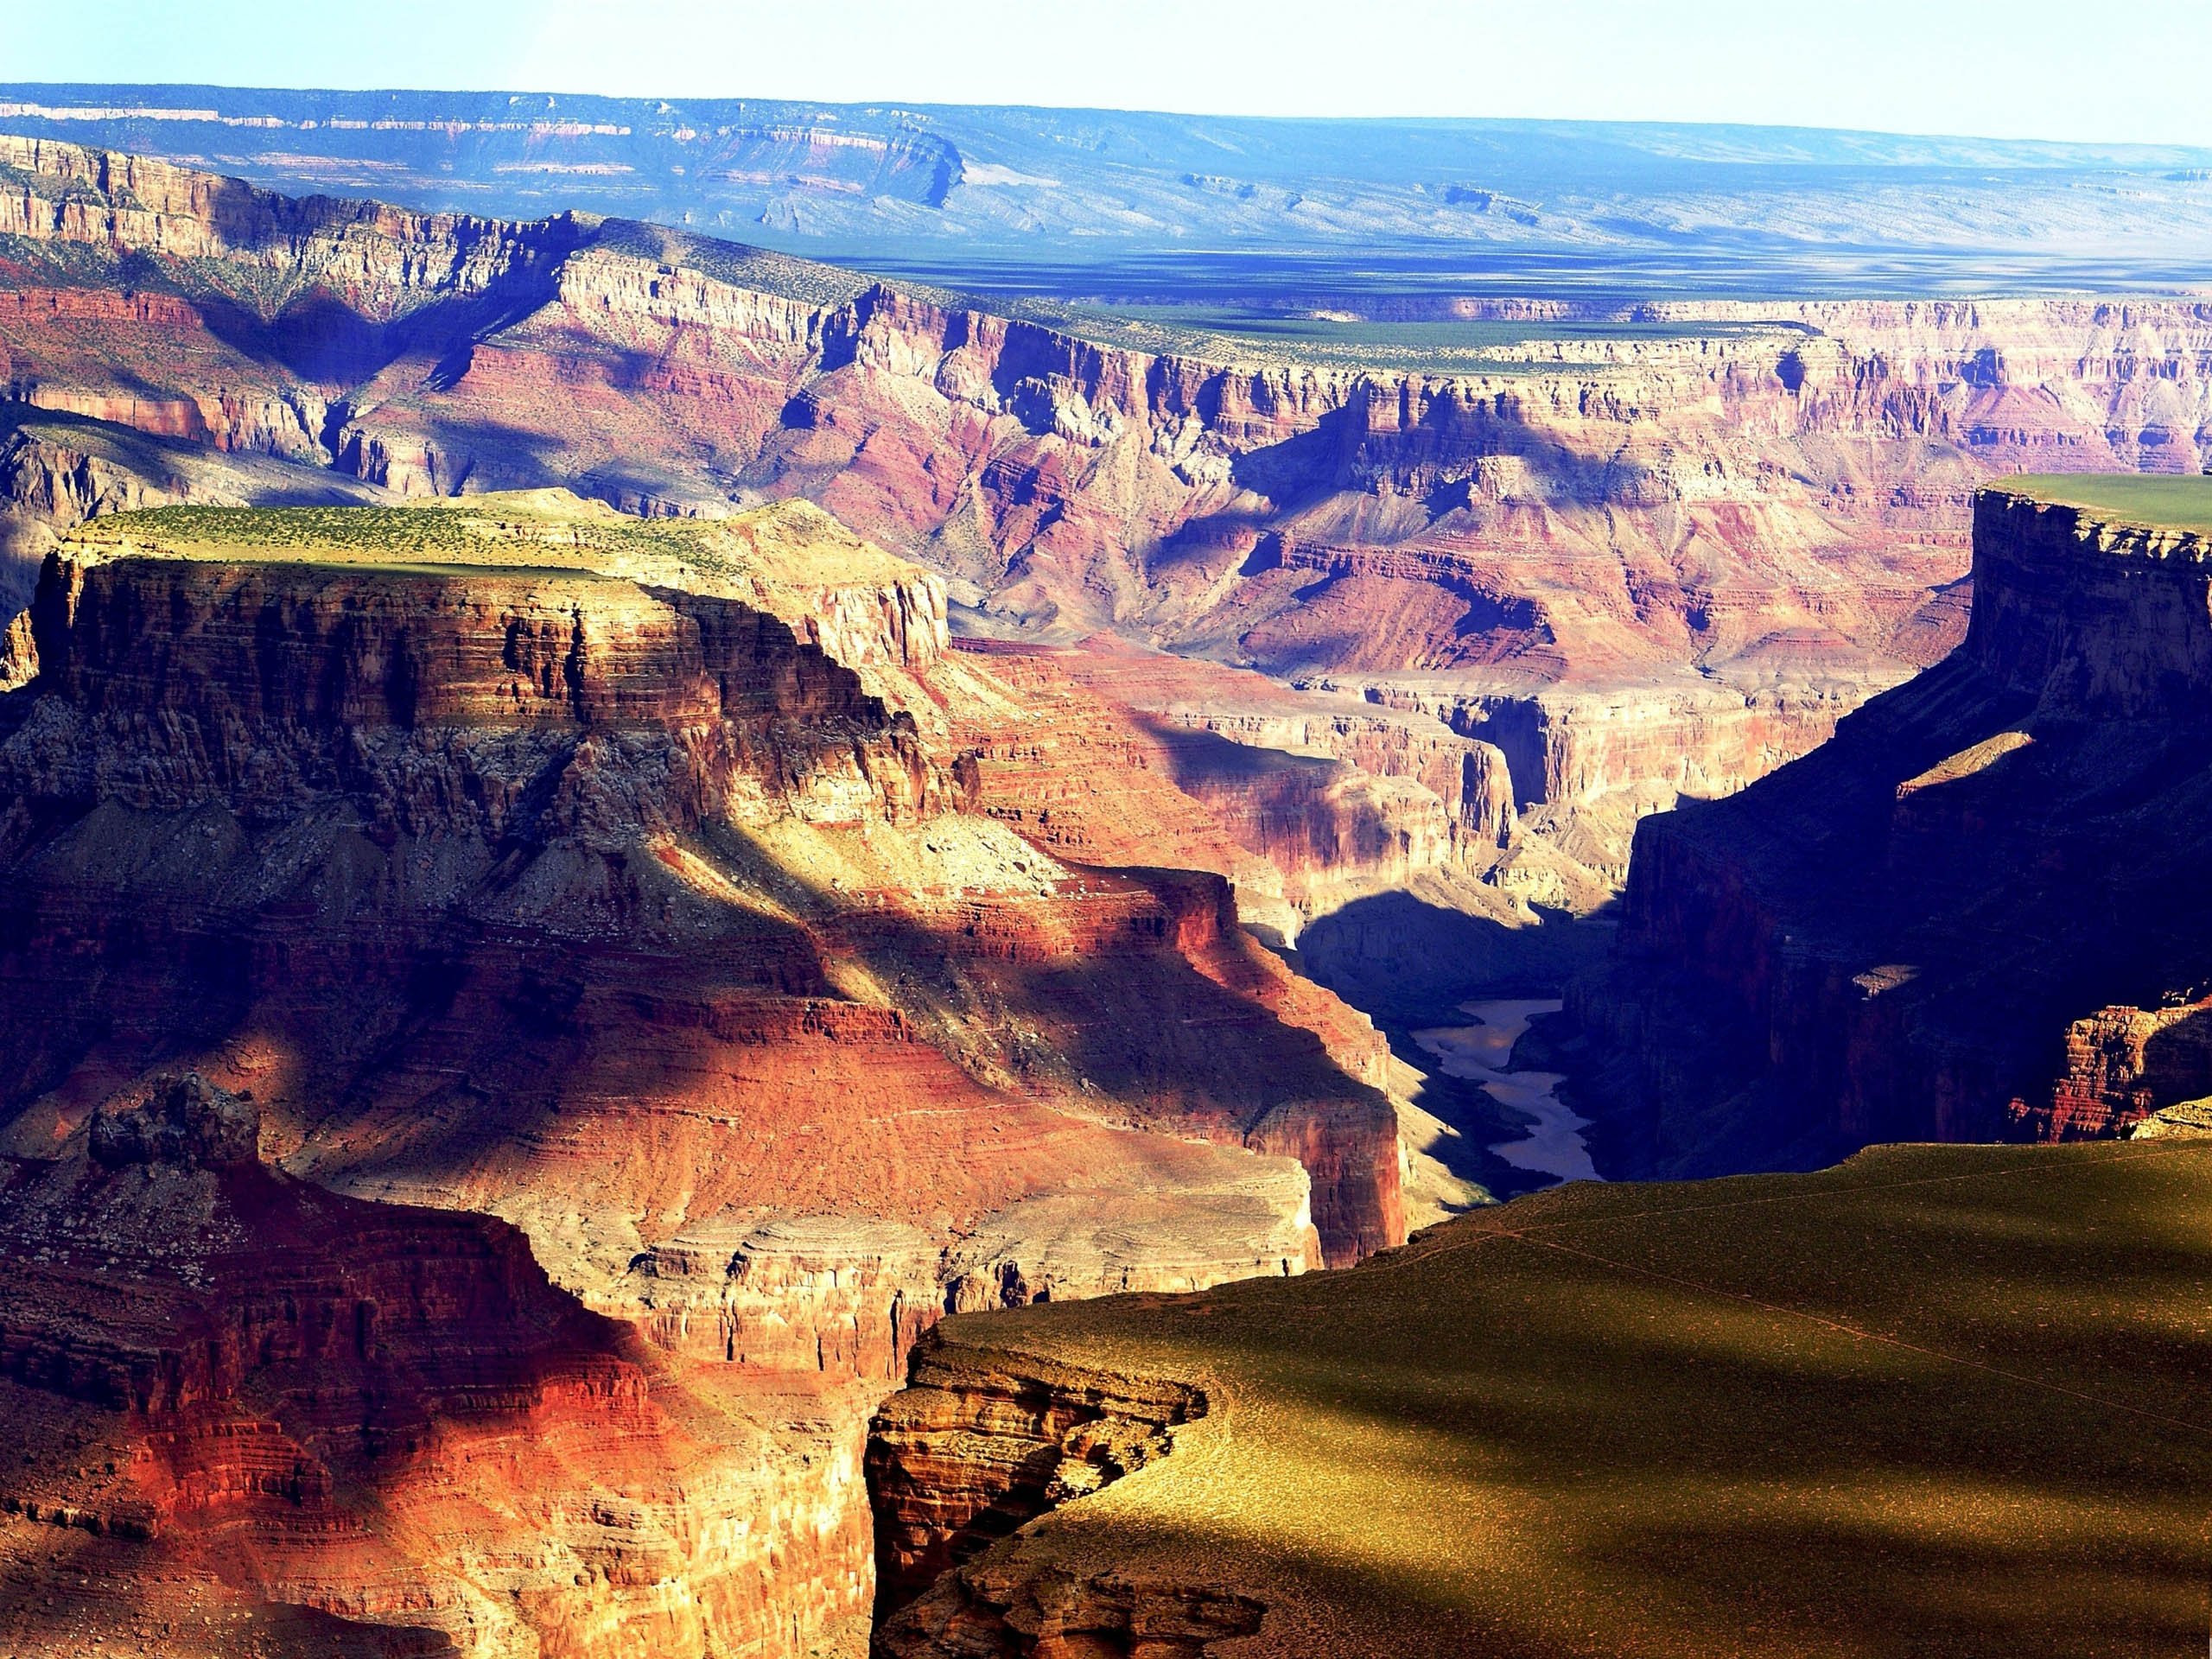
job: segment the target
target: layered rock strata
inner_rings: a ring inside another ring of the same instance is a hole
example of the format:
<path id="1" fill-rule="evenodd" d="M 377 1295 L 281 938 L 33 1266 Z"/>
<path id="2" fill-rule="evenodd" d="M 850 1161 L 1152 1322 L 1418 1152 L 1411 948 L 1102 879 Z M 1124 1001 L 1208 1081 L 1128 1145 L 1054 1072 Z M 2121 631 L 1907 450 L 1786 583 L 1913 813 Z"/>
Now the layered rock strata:
<path id="1" fill-rule="evenodd" d="M 867 1532 L 851 1516 L 854 1448 L 823 1429 L 769 1425 L 709 1370 L 683 1368 L 550 1283 L 514 1227 L 487 1217 L 346 1198 L 263 1166 L 255 1105 L 189 1075 L 161 1078 L 101 1105 L 53 1158 L 0 1161 L 8 1273 L 0 1292 L 0 1387 L 14 1443 L 0 1489 L 0 1638 L 22 1652 L 93 1651 L 137 1643 L 181 1656 L 283 1649 L 359 1654 L 782 1652 L 791 1619 L 815 1630 L 859 1610 L 867 1580 L 850 1558 Z"/>
<path id="2" fill-rule="evenodd" d="M 1968 502 L 1977 484 L 2024 465 L 2196 469 L 2212 322 L 2197 302 L 1719 302 L 1649 308 L 1621 338 L 1518 339 L 1415 373 L 1300 360 L 1224 336 L 1150 352 L 811 265 L 654 227 L 564 217 L 526 224 L 279 196 L 170 165 L 41 141 L 9 140 L 0 336 L 14 397 L 222 449 L 276 454 L 401 493 L 439 494 L 568 482 L 634 511 L 687 513 L 798 493 L 935 565 L 998 626 L 1081 634 L 1098 627 L 1445 715 L 1505 753 L 1535 837 L 1570 849 L 1575 868 L 1522 873 L 1530 902 L 1583 904 L 1617 880 L 1637 812 L 1734 786 L 1823 740 L 1837 715 L 1955 644 L 1962 623 Z"/>
<path id="3" fill-rule="evenodd" d="M 907 1384 L 871 1422 L 867 1468 L 875 1511 L 878 1622 L 909 1605 L 947 1573 L 1044 1511 L 1100 1487 L 1167 1453 L 1173 1430 L 1206 1413 L 1203 1391 L 1175 1382 L 1058 1368 L 1041 1376 L 1033 1367 L 989 1375 L 963 1363 L 939 1363 L 942 1344 L 931 1339 L 915 1351 Z"/>
<path id="4" fill-rule="evenodd" d="M 284 1170 L 365 1200 L 493 1214 L 512 1226 L 557 1284 L 760 1425 L 746 1521 L 777 1566 L 733 1601 L 718 1649 L 792 1652 L 864 1598 L 869 1567 L 853 1482 L 864 1414 L 944 1312 L 1140 1289 L 1173 1290 L 1348 1261 L 1404 1237 L 1397 1124 L 1374 1030 L 1250 941 L 1219 874 L 1072 861 L 986 813 L 982 769 L 950 735 L 963 721 L 1021 716 L 1020 694 L 947 655 L 943 586 L 798 505 L 709 524 L 663 525 L 543 495 L 398 511 L 172 509 L 99 520 L 48 564 L 0 696 L 7 901 L 0 906 L 0 1150 L 35 1163 L 69 1155 L 102 1098 L 182 1062 L 257 1103 L 264 1152 Z"/>
<path id="5" fill-rule="evenodd" d="M 1073 686 L 1119 706 L 1148 741 L 1144 769 L 1164 772 L 1179 790 L 1204 804 L 1237 843 L 1280 876 L 1283 896 L 1301 919 L 1338 908 L 1357 896 L 1402 887 L 1421 872 L 1448 868 L 1476 874 L 1490 870 L 1515 842 L 1518 823 L 1504 756 L 1492 746 L 1456 735 L 1438 721 L 1351 698 L 1292 690 L 1259 674 L 1138 649 L 1102 635 L 1070 650 L 974 640 L 969 648 L 985 653 L 1000 677 L 1040 689 Z"/>

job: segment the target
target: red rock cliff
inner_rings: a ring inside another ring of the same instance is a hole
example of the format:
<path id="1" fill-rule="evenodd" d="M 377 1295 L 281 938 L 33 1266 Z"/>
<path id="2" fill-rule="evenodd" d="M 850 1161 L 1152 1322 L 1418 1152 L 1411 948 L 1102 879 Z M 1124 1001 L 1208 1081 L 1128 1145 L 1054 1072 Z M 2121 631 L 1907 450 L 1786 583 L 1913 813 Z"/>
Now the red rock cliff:
<path id="1" fill-rule="evenodd" d="M 852 1542 L 817 1526 L 849 1501 L 850 1451 L 816 1434 L 817 1471 L 795 1456 L 805 1437 L 787 1427 L 780 1448 L 701 1371 L 680 1373 L 619 1323 L 594 1315 L 549 1282 L 516 1229 L 490 1217 L 347 1199 L 263 1168 L 253 1105 L 188 1075 L 103 1105 L 54 1160 L 0 1163 L 10 1270 L 0 1294 L 0 1391 L 20 1455 L 0 1478 L 0 1544 L 10 1575 L 0 1631 L 23 1650 L 65 1651 L 159 1633 L 162 1651 L 193 1655 L 243 1651 L 258 1630 L 288 1646 L 325 1652 L 493 1654 L 531 1646 L 588 1656 L 654 1650 L 780 1652 L 793 1616 L 810 1623 L 855 1611 L 866 1580 L 839 1563 Z M 767 1593 L 786 1571 L 810 1579 L 806 1593 Z"/>
<path id="2" fill-rule="evenodd" d="M 947 661 L 931 586 L 909 567 L 831 539 L 819 569 L 851 569 L 814 642 L 781 557 L 810 521 L 786 512 L 696 531 L 719 563 L 684 588 L 660 531 L 519 500 L 473 512 L 119 518 L 79 556 L 52 561 L 0 703 L 1 855 L 14 873 L 0 909 L 4 1151 L 50 1159 L 82 1133 L 92 1104 L 153 1067 L 185 1059 L 258 1102 L 267 1151 L 288 1170 L 363 1198 L 493 1213 L 519 1229 L 560 1287 L 637 1332 L 769 1425 L 752 1515 L 781 1561 L 742 1609 L 766 1653 L 808 1640 L 868 1580 L 855 1481 L 861 1421 L 944 1310 L 1214 1282 L 1350 1260 L 1404 1236 L 1392 1103 L 1354 1073 L 1381 1061 L 1374 1033 L 1245 938 L 1218 875 L 1071 861 L 972 808 L 983 779 L 948 737 L 947 707 L 989 696 L 1009 718 L 1020 696 Z M 334 524 L 437 543 L 416 562 L 315 539 Z M 203 556 L 194 535 L 245 536 L 229 556 Z"/>

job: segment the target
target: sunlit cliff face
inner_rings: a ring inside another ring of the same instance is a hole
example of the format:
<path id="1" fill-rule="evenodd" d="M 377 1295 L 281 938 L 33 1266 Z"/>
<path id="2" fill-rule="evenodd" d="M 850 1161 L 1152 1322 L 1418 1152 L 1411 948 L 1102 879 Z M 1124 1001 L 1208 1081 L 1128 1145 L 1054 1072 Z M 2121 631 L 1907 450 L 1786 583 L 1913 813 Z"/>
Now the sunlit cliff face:
<path id="1" fill-rule="evenodd" d="M 493 1619 L 473 1600 L 476 1554 L 509 1535 L 456 1522 L 397 1534 L 363 1505 L 431 1503 L 428 1484 L 497 1497 L 437 1463 L 339 1468 L 307 1425 L 275 1411 L 300 1490 L 326 1491 L 353 1553 L 276 1530 L 269 1556 L 229 1562 L 213 1543 L 231 1511 L 182 1504 L 161 1557 L 194 1587 L 175 1605 L 122 1560 L 84 1566 L 130 1608 L 435 1626 L 467 1653 L 556 1637 L 598 1653 L 643 1638 L 762 1649 L 864 1610 L 868 1567 L 858 1471 L 861 1426 L 919 1334 L 948 1311 L 1302 1273 L 1403 1240 L 1401 1154 L 1382 1039 L 1243 934 L 1223 874 L 1159 867 L 1171 846 L 1248 858 L 1196 799 L 1140 771 L 1126 786 L 1070 734 L 1133 730 L 1071 687 L 1044 707 L 946 644 L 942 584 L 798 504 L 712 523 L 648 523 L 556 494 L 403 509 L 170 509 L 98 520 L 47 565 L 33 608 L 9 633 L 0 788 L 16 806 L 0 972 L 29 991 L 0 1028 L 10 1076 L 0 1150 L 25 1182 L 82 1154 L 92 1121 L 181 1067 L 250 1103 L 267 1173 L 230 1229 L 239 1262 L 290 1249 L 292 1205 L 336 1188 L 405 1235 L 410 1205 L 489 1214 L 536 1265 L 549 1319 L 576 1321 L 652 1409 L 628 1429 L 652 1454 L 503 1475 L 613 1518 L 516 1570 L 523 1605 Z M 96 1503 L 69 1479 L 23 1498 L 76 1515 L 164 1513 L 135 1395 L 91 1400 L 44 1360 L 8 1374 L 63 1440 L 99 1409 L 118 1469 Z M 337 1389 L 330 1352 L 313 1344 L 226 1371 L 205 1433 L 273 1390 Z M 224 1313 L 213 1268 L 139 1325 L 127 1295 L 102 1341 L 134 1351 Z M 41 1280 L 4 1324 L 53 1348 L 67 1297 Z M 436 1319 L 510 1294 L 463 1264 Z M 588 1387 L 561 1432 L 607 1442 L 606 1403 Z M 141 1269 L 120 1234 L 92 1276 L 125 1287 Z M 295 1300 L 343 1297 L 310 1251 Z M 443 1395 L 421 1406 L 425 1434 L 461 1434 Z M 434 1586 L 404 1606 L 387 1582 L 413 1571 Z M 1022 833 L 1058 811 L 1055 839 Z"/>

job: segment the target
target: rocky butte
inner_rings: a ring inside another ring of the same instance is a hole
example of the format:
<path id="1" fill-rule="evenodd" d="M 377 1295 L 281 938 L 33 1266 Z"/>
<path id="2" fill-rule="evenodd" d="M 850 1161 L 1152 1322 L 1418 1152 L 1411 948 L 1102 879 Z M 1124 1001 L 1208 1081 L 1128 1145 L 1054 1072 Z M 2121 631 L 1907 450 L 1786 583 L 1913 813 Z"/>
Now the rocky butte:
<path id="1" fill-rule="evenodd" d="M 1166 774 L 1120 784 L 1056 734 L 1114 730 L 1112 709 L 1069 686 L 1043 706 L 948 644 L 944 583 L 798 502 L 714 520 L 641 520 L 558 492 L 401 507 L 170 508 L 96 518 L 49 556 L 0 677 L 0 1164 L 15 1268 L 0 1299 L 0 1386 L 29 1450 L 0 1485 L 8 1637 L 29 1646 L 158 1631 L 167 1651 L 224 1647 L 245 1624 L 380 1653 L 791 1652 L 865 1614 L 871 1582 L 861 1430 L 920 1335 L 947 1311 L 1301 1273 L 1402 1242 L 1405 1162 L 1387 1052 L 1365 1020 L 1291 973 L 1240 929 L 1223 863 L 1248 855 Z M 1018 828 L 1068 809 L 1116 828 L 1110 862 L 1096 837 L 1025 838 Z"/>
<path id="2" fill-rule="evenodd" d="M 1573 991 L 1584 1086 L 1621 1167 L 1669 1173 L 1819 1163 L 1872 1141 L 2097 1137 L 2212 1094 L 2206 998 L 2212 987 L 2212 891 L 2203 880 L 2212 774 L 2212 478 L 2025 478 L 1981 493 L 1974 522 L 1974 618 L 1963 645 L 1941 664 L 1844 721 L 1833 741 L 1734 798 L 1649 818 L 1638 830 L 1615 958 Z"/>

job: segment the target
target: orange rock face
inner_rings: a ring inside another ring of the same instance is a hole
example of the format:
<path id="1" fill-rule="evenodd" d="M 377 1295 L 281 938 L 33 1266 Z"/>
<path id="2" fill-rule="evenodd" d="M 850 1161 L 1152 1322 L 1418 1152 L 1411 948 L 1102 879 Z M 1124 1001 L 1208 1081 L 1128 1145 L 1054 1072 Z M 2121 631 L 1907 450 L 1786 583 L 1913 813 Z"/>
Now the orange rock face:
<path id="1" fill-rule="evenodd" d="M 798 1050 L 867 1094 L 871 1052 L 949 1105 L 1037 1116 L 1039 1156 L 1077 1125 L 1051 1099 L 1061 1087 L 1222 1137 L 1298 1141 L 1313 1113 L 1375 1114 L 1316 1046 L 1289 1039 L 1269 1080 L 1240 1077 L 1221 1034 L 1234 1027 L 1274 1044 L 1275 1021 L 1246 991 L 1287 978 L 1235 931 L 1218 880 L 1058 867 L 958 810 L 972 789 L 849 671 L 765 613 L 734 601 L 577 575 L 365 575 L 129 557 L 55 566 L 31 619 L 37 665 L 10 742 L 13 787 L 78 818 L 67 833 L 95 861 L 120 856 L 149 910 L 181 928 L 243 928 L 226 1041 L 238 1065 L 317 1073 L 316 1096 L 331 1097 L 396 1020 L 423 1040 L 377 1054 L 399 1122 L 378 1131 L 371 1100 L 349 1100 L 327 1146 L 302 1100 L 297 1158 L 364 1171 L 433 1133 L 448 1179 L 480 1118 L 511 1134 L 516 1109 L 479 1101 L 451 1075 L 497 1061 L 499 1094 L 637 1104 L 646 1078 L 673 1099 L 767 1084 L 694 1054 Z M 870 1179 L 903 1220 L 985 1212 L 1019 1193 L 951 1156 L 922 1210 L 897 1205 L 900 1157 L 824 1142 L 796 1191 L 750 1160 L 718 1157 L 713 1207 L 825 1198 Z M 742 825 L 820 855 L 827 891 L 769 900 L 716 840 Z M 1392 1239 L 1385 1174 L 1367 1198 L 1321 1196 L 1315 1217 L 1327 1249 L 1347 1257 Z M 132 947 L 175 986 L 149 985 L 137 1025 L 150 1049 L 200 996 L 183 973 Z M 90 925 L 85 891 L 60 880 L 24 895 L 32 950 L 49 929 Z M 933 836 L 963 882 L 889 887 L 887 860 L 931 874 Z M 294 866 L 283 893 L 266 893 L 259 861 L 280 825 Z M 23 1021 L 40 1071 L 80 1063 Z M 579 1040 L 632 1017 L 645 1028 L 619 1052 Z M 213 841 L 198 860 L 142 844 L 182 834 Z M 334 1031 L 327 995 L 361 998 L 357 1019 Z M 813 1119 L 820 1103 L 797 1098 L 759 1122 Z M 536 932 L 572 942 L 559 959 L 534 948 Z M 649 1061 L 639 1046 L 670 1031 L 669 1052 Z M 694 1185 L 686 1160 L 658 1178 Z M 514 1045 L 517 1016 L 544 1041 Z M 903 1161 L 932 1157 L 926 1131 Z"/>
<path id="2" fill-rule="evenodd" d="M 283 1192 L 345 1192 L 363 1217 L 465 1211 L 450 1225 L 488 1228 L 643 1380 L 559 1386 L 528 1424 L 570 1410 L 577 1437 L 641 1447 L 638 1479 L 598 1505 L 684 1541 L 639 1567 L 635 1614 L 605 1605 L 558 1560 L 522 1623 L 581 1654 L 653 1643 L 780 1654 L 863 1608 L 870 1575 L 856 1458 L 866 1411 L 944 1311 L 1303 1271 L 1402 1240 L 1397 1123 L 1374 1029 L 1249 939 L 1221 874 L 1090 861 L 1108 849 L 1015 834 L 1013 788 L 958 734 L 1075 729 L 1079 692 L 1052 711 L 944 646 L 942 588 L 798 508 L 714 527 L 695 588 L 664 558 L 593 548 L 612 518 L 559 517 L 545 553 L 450 564 L 439 535 L 512 537 L 537 505 L 492 502 L 479 516 L 383 514 L 403 556 L 361 561 L 294 539 L 321 520 L 265 514 L 273 539 L 217 557 L 182 535 L 230 535 L 237 517 L 127 518 L 49 563 L 0 697 L 8 899 L 0 906 L 0 1144 L 34 1183 L 99 1163 L 104 1099 L 180 1062 L 252 1097 Z M 215 1523 L 187 1503 L 166 1532 L 207 1618 L 276 1607 L 447 1630 L 461 1652 L 500 1652 L 511 1627 L 468 1599 L 407 1600 L 409 1563 L 477 1584 L 468 1551 L 506 1535 L 462 1522 L 389 1544 L 374 1516 L 279 1542 L 260 1577 L 226 1567 Z M 1162 779 L 1147 812 L 1123 810 L 1116 856 L 1169 849 L 1181 834 L 1236 854 L 1200 805 Z M 1030 798 L 1087 799 L 1098 823 L 1114 779 L 1040 739 Z M 195 1351 L 171 1326 L 227 1318 L 219 1295 L 147 1317 L 146 1343 Z M 125 1440 L 153 1433 L 124 1367 L 99 1386 Z M 103 1555 L 129 1619 L 179 1613 Z M 676 1402 L 612 1428 L 571 1397 L 660 1399 Z M 460 1504 L 497 1502 L 460 1467 L 422 1478 Z M 727 1493 L 694 1503 L 679 1469 L 732 1469 Z M 59 1385 L 44 1412 L 66 1438 L 89 1398 Z M 239 1454 L 290 1470 L 299 1429 L 283 1434 Z M 26 1532 L 26 1582 L 69 1570 Z M 435 1398 L 413 1408 L 425 1434 L 451 1439 Z M 283 1387 L 318 1389 L 319 1348 Z M 208 1474 L 259 1491 L 275 1474 Z"/>
<path id="3" fill-rule="evenodd" d="M 2212 1002 L 2202 999 L 2154 1010 L 2113 1006 L 2070 1024 L 2064 1037 L 2064 1071 L 2049 1087 L 2047 1104 L 2042 1090 L 2010 1103 L 2009 1117 L 2028 1139 L 2055 1141 L 2105 1136 L 2124 1132 L 2162 1108 L 2212 1096 Z"/>

